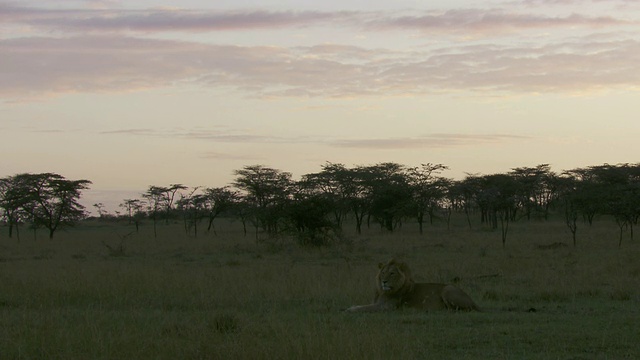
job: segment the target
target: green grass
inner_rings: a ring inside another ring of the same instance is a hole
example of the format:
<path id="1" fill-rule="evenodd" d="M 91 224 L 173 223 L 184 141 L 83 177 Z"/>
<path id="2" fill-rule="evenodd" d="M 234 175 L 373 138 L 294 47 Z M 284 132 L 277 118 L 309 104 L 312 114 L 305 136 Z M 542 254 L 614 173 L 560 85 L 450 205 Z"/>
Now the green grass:
<path id="1" fill-rule="evenodd" d="M 579 229 L 577 248 L 572 247 L 570 236 L 561 222 L 521 222 L 512 224 L 506 249 L 502 248 L 499 232 L 466 228 L 462 218 L 449 232 L 444 225 L 429 226 L 425 235 L 420 237 L 411 223 L 392 235 L 372 228 L 359 237 L 347 232 L 347 242 L 330 248 L 312 249 L 299 248 L 287 239 L 257 243 L 252 236 L 243 237 L 239 223 L 219 224 L 218 236 L 203 234 L 197 238 L 185 236 L 180 225 L 159 226 L 160 236 L 154 240 L 150 223 L 137 234 L 126 236 L 132 229 L 123 224 L 87 224 L 60 234 L 52 242 L 42 233 L 35 241 L 30 233 L 18 241 L 0 233 L 0 359 L 337 359 L 384 359 L 635 359 L 640 358 L 640 243 L 627 240 L 618 250 L 616 225 L 604 220 Z M 342 313 L 347 306 L 371 302 L 376 263 L 387 260 L 393 255 L 407 261 L 419 281 L 457 282 L 485 311 L 480 313 L 420 312 L 408 310 L 378 314 Z M 563 242 L 570 246 L 547 246 Z"/>

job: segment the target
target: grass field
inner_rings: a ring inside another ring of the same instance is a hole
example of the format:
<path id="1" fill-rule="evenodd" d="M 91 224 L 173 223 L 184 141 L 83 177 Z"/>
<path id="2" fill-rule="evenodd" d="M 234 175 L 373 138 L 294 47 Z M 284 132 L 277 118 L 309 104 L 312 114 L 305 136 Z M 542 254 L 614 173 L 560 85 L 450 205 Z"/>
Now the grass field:
<path id="1" fill-rule="evenodd" d="M 623 240 L 622 248 L 617 248 L 618 230 L 615 223 L 603 220 L 579 229 L 577 248 L 572 247 L 570 235 L 561 222 L 520 222 L 512 224 L 505 250 L 501 246 L 500 233 L 477 228 L 470 231 L 462 220 L 449 231 L 443 223 L 429 226 L 422 237 L 411 223 L 391 235 L 372 228 L 359 237 L 347 232 L 345 243 L 327 248 L 300 248 L 287 239 L 256 242 L 254 236 L 243 237 L 239 223 L 219 223 L 218 235 L 185 236 L 180 224 L 160 225 L 158 239 L 153 238 L 152 224 L 145 224 L 138 235 L 127 224 L 91 223 L 57 234 L 53 241 L 23 231 L 20 242 L 0 233 L 0 359 L 502 359 L 640 359 L 640 241 Z M 477 313 L 419 312 L 408 310 L 379 314 L 343 313 L 349 305 L 370 303 L 377 264 L 393 256 L 407 261 L 418 281 L 457 282 L 485 311 Z"/>

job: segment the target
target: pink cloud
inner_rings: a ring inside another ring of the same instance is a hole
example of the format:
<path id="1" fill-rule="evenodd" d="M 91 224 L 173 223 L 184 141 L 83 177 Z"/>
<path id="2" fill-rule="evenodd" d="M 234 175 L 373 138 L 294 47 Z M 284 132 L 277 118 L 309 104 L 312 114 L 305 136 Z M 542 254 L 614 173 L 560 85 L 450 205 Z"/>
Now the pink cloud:
<path id="1" fill-rule="evenodd" d="M 581 27 L 594 28 L 608 26 L 618 26 L 634 24 L 628 21 L 606 16 L 593 17 L 576 14 L 561 17 L 547 16 L 531 14 L 523 14 L 501 10 L 457 9 L 442 13 L 381 18 L 375 19 L 369 22 L 368 26 L 376 30 L 407 29 L 419 30 L 424 32 L 449 33 L 473 33 L 476 37 L 480 34 L 511 32 L 521 30 Z"/>
<path id="2" fill-rule="evenodd" d="M 192 32 L 246 30 L 291 27 L 304 27 L 316 24 L 350 20 L 357 14 L 348 12 L 292 11 L 271 11 L 259 10 L 237 11 L 212 11 L 177 9 L 117 10 L 109 9 L 57 9 L 25 7 L 11 3 L 0 3 L 0 19 L 8 23 L 15 23 L 24 24 L 44 29 L 67 32 L 109 32 L 128 31 L 145 32 L 178 31 Z"/>
<path id="3" fill-rule="evenodd" d="M 382 31 L 397 30 L 417 30 L 428 33 L 446 33 L 457 34 L 474 30 L 477 34 L 508 32 L 532 29 L 551 28 L 622 26 L 631 22 L 610 16 L 589 16 L 577 14 L 562 17 L 519 13 L 516 6 L 512 11 L 501 9 L 457 9 L 439 13 L 419 11 L 412 11 L 410 15 L 403 15 L 396 12 L 350 11 L 273 11 L 261 10 L 227 11 L 172 9 L 115 10 L 111 9 L 61 9 L 25 7 L 14 3 L 0 3 L 0 19 L 7 23 L 21 24 L 51 31 L 70 32 L 119 32 L 123 31 L 144 32 L 164 32 L 168 31 L 187 32 L 228 31 L 266 29 L 276 29 L 288 27 L 336 26 L 350 28 Z"/>
<path id="4" fill-rule="evenodd" d="M 262 46 L 250 47 L 211 45 L 174 41 L 118 37 L 93 36 L 72 38 L 29 38 L 0 40 L 0 98 L 16 99 L 67 93 L 82 93 L 118 92 L 170 86 L 187 81 L 206 87 L 228 87 L 252 96 L 318 97 L 344 97 L 374 95 L 407 95 L 446 91 L 553 92 L 574 92 L 615 87 L 637 88 L 640 83 L 640 43 L 636 40 L 601 41 L 587 39 L 541 46 L 474 45 L 424 52 L 375 51 L 353 47 L 346 53 L 341 46 L 283 48 Z"/>

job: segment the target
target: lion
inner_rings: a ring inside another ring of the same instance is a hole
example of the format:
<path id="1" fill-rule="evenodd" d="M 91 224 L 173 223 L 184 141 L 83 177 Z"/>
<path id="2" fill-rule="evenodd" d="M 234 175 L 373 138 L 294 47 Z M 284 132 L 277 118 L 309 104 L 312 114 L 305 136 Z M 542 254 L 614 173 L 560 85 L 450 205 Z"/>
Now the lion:
<path id="1" fill-rule="evenodd" d="M 409 267 L 404 263 L 392 259 L 386 263 L 379 263 L 379 270 L 376 280 L 376 293 L 372 304 L 352 306 L 344 311 L 351 312 L 373 312 L 391 310 L 406 307 L 419 309 L 428 311 L 439 310 L 481 311 L 480 309 L 466 293 L 457 287 L 449 284 L 437 283 L 417 283 L 413 281 Z"/>

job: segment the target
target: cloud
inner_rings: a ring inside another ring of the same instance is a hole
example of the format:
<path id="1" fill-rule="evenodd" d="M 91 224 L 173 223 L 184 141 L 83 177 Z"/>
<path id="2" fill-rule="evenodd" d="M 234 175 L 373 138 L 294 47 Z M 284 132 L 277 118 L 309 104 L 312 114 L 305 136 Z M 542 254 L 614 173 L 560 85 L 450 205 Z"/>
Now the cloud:
<path id="1" fill-rule="evenodd" d="M 509 7 L 515 10 L 495 9 L 459 9 L 442 12 L 411 11 L 411 16 L 399 11 L 386 12 L 372 11 L 276 11 L 259 10 L 227 11 L 180 9 L 141 9 L 137 10 L 113 9 L 55 9 L 43 7 L 26 7 L 14 2 L 0 2 L 0 18 L 3 22 L 31 26 L 42 30 L 73 33 L 156 32 L 208 32 L 294 28 L 325 27 L 340 27 L 361 30 L 387 31 L 392 30 L 418 30 L 424 33 L 456 34 L 473 32 L 475 36 L 534 29 L 542 29 L 583 27 L 622 26 L 636 23 L 610 16 L 590 16 L 575 14 L 562 17 L 558 16 L 524 14 L 517 12 L 518 6 Z M 524 1 L 528 5 L 534 5 L 541 1 Z"/>
<path id="2" fill-rule="evenodd" d="M 340 140 L 332 141 L 331 145 L 339 147 L 367 149 L 382 149 L 386 150 L 395 149 L 409 149 L 438 148 L 464 146 L 487 144 L 496 144 L 506 142 L 526 140 L 531 138 L 524 136 L 497 134 L 474 135 L 466 134 L 432 134 L 423 136 L 411 137 L 386 138 L 366 139 L 358 139 Z"/>
<path id="3" fill-rule="evenodd" d="M 467 134 L 439 133 L 413 137 L 350 139 L 308 137 L 300 136 L 291 137 L 249 134 L 240 130 L 182 129 L 178 128 L 168 129 L 156 129 L 141 128 L 137 129 L 122 129 L 99 132 L 104 135 L 118 135 L 147 136 L 178 139 L 198 140 L 222 143 L 242 143 L 297 144 L 302 143 L 307 144 L 312 143 L 334 147 L 369 149 L 404 149 L 427 148 L 438 148 L 501 143 L 531 139 L 532 137 L 506 134 L 481 134 L 477 135 Z M 231 160 L 252 160 L 261 159 L 258 157 L 223 153 L 212 151 L 200 155 L 204 158 Z"/>
<path id="4" fill-rule="evenodd" d="M 544 45 L 506 45 L 478 44 L 420 51 L 396 51 L 335 45 L 287 48 L 283 47 L 210 45 L 179 41 L 107 36 L 85 36 L 68 38 L 21 38 L 0 40 L 0 98 L 7 100 L 26 99 L 70 93 L 124 92 L 165 87 L 183 83 L 195 84 L 204 87 L 234 89 L 249 96 L 270 97 L 340 97 L 412 95 L 464 91 L 517 93 L 566 92 L 574 93 L 613 88 L 637 89 L 640 82 L 640 41 L 632 39 L 599 41 L 595 38 L 586 38 Z"/>
<path id="5" fill-rule="evenodd" d="M 525 30 L 538 29 L 553 29 L 562 28 L 569 29 L 575 27 L 593 28 L 629 25 L 636 23 L 607 16 L 594 17 L 576 14 L 565 16 L 554 16 L 530 14 L 524 14 L 497 9 L 490 10 L 474 9 L 456 9 L 441 13 L 380 18 L 369 21 L 367 25 L 370 29 L 381 30 L 417 30 L 427 33 L 438 33 L 467 34 L 476 37 L 489 34 L 506 33 Z"/>
<path id="6" fill-rule="evenodd" d="M 276 29 L 286 27 L 305 27 L 339 22 L 345 24 L 358 17 L 358 13 L 352 12 L 290 11 L 247 10 L 243 11 L 214 11 L 179 9 L 147 9 L 139 10 L 95 9 L 58 9 L 26 7 L 12 3 L 0 3 L 0 19 L 8 23 L 23 24 L 42 29 L 65 32 L 119 32 L 123 31 L 144 32 L 201 32 L 270 29 Z"/>
<path id="7" fill-rule="evenodd" d="M 551 5 L 568 5 L 583 4 L 588 2 L 595 3 L 601 3 L 615 5 L 613 6 L 632 4 L 637 4 L 637 0 L 520 0 L 515 4 L 536 5 L 542 5 L 546 6 Z"/>
<path id="8" fill-rule="evenodd" d="M 77 128 L 64 128 L 66 129 L 58 128 L 48 128 L 39 126 L 24 125 L 17 123 L 12 126 L 0 127 L 0 130 L 16 132 L 24 133 L 41 134 L 61 134 L 78 133 L 82 133 L 84 130 Z"/>
<path id="9" fill-rule="evenodd" d="M 430 47 L 399 50 L 329 43 L 293 47 L 221 45 L 151 38 L 154 32 L 230 31 L 312 27 L 340 27 L 370 32 L 409 31 L 422 34 L 490 36 L 534 29 L 537 33 L 559 29 L 587 28 L 592 29 L 637 26 L 637 22 L 608 16 L 589 16 L 577 14 L 562 16 L 518 13 L 516 4 L 571 0 L 524 0 L 500 9 L 457 9 L 444 12 L 405 11 L 375 12 L 268 11 L 264 10 L 230 11 L 167 9 L 149 9 L 135 10 L 83 8 L 78 9 L 30 7 L 0 0 L 0 22 L 21 26 L 31 26 L 55 35 L 35 37 L 12 37 L 0 39 L 0 99 L 5 102 L 30 100 L 67 93 L 106 93 L 136 91 L 185 84 L 234 90 L 252 97 L 318 97 L 333 98 L 378 95 L 400 96 L 463 91 L 532 93 L 549 92 L 579 92 L 613 88 L 637 89 L 640 82 L 640 46 L 633 30 L 628 36 L 608 32 L 609 38 L 600 40 L 592 33 L 585 37 L 572 39 L 554 37 L 539 41 L 444 42 L 441 49 Z"/>
<path id="10" fill-rule="evenodd" d="M 256 161 L 261 161 L 267 159 L 266 157 L 252 155 L 252 156 L 236 154 L 223 153 L 211 151 L 209 152 L 202 153 L 200 157 L 204 159 L 221 160 L 229 160 L 233 161 L 238 160 L 255 162 Z"/>
<path id="11" fill-rule="evenodd" d="M 223 143 L 295 143 L 304 142 L 305 140 L 298 137 L 294 138 L 281 137 L 277 136 L 259 135 L 246 133 L 236 130 L 191 129 L 171 128 L 163 128 L 159 129 L 147 128 L 133 128 L 131 129 L 124 129 L 101 131 L 100 134 L 105 135 L 124 135 L 167 138 L 194 140 L 199 140 Z"/>

